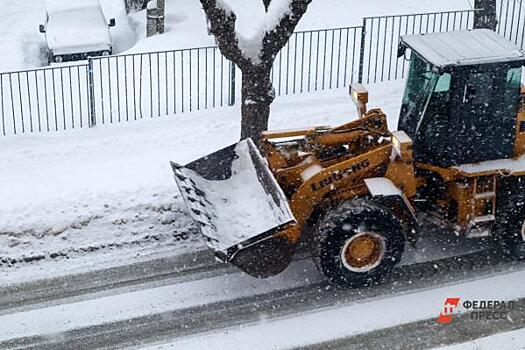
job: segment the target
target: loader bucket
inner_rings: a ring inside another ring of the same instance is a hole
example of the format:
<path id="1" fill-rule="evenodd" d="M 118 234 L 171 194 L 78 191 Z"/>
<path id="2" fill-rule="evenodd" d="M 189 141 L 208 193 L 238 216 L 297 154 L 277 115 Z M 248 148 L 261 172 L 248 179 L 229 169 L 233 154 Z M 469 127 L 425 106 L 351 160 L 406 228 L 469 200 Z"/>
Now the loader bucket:
<path id="1" fill-rule="evenodd" d="M 294 252 L 294 245 L 277 233 L 295 223 L 286 198 L 266 163 L 251 139 L 247 139 L 183 166 L 171 162 L 175 179 L 191 217 L 195 220 L 207 244 L 219 260 L 231 263 L 253 276 L 266 277 L 277 274 L 287 267 Z"/>

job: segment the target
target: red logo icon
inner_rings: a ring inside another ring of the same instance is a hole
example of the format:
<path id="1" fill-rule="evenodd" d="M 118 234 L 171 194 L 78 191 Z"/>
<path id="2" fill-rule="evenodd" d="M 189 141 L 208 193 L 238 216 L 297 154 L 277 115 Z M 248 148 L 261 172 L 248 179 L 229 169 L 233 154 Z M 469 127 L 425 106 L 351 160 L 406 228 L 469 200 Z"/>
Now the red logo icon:
<path id="1" fill-rule="evenodd" d="M 460 298 L 448 298 L 445 300 L 443 312 L 441 312 L 437 320 L 438 323 L 443 324 L 449 324 L 452 322 L 454 309 L 455 310 L 458 306 L 460 301 Z"/>

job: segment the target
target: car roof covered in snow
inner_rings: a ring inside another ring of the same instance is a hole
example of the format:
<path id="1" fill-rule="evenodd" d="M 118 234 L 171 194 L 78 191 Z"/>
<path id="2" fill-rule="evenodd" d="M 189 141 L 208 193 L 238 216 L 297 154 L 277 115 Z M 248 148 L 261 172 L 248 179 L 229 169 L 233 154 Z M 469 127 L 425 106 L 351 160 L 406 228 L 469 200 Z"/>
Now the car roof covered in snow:
<path id="1" fill-rule="evenodd" d="M 46 8 L 46 12 L 51 13 L 66 11 L 70 11 L 76 9 L 86 8 L 101 7 L 100 0 L 75 0 L 71 1 L 57 0 L 45 0 Z"/>
<path id="2" fill-rule="evenodd" d="M 445 32 L 402 36 L 401 42 L 406 46 L 417 52 L 420 56 L 430 63 L 440 68 L 451 66 L 463 66 L 504 62 L 525 61 L 525 52 L 506 39 L 491 30 L 485 29 L 474 29 L 476 30 Z"/>
<path id="3" fill-rule="evenodd" d="M 48 21 L 46 24 L 46 38 L 48 46 L 56 54 L 70 54 L 82 52 L 108 50 L 111 44 L 111 39 L 108 26 L 99 0 L 78 0 L 67 2 L 60 0 L 48 0 L 46 10 L 48 14 Z"/>

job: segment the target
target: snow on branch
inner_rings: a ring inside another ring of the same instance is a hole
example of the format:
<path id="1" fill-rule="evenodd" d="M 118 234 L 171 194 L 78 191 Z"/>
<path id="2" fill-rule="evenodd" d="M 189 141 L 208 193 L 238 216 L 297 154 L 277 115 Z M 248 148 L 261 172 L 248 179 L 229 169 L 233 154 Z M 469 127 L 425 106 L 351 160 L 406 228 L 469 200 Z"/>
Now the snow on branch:
<path id="1" fill-rule="evenodd" d="M 275 57 L 289 39 L 298 23 L 306 11 L 311 0 L 272 0 L 268 7 L 263 20 L 255 34 L 248 37 L 236 31 L 236 15 L 224 0 L 200 0 L 210 24 L 210 31 L 216 38 L 221 52 L 229 59 L 235 62 L 242 69 L 248 69 L 254 66 L 271 66 Z"/>
<path id="2" fill-rule="evenodd" d="M 236 16 L 232 9 L 222 0 L 200 0 L 204 11 L 209 22 L 211 32 L 216 39 L 221 52 L 225 57 L 241 66 L 249 64 L 248 60 L 244 57 L 238 43 L 238 41 L 235 29 L 236 23 Z"/>
<path id="3" fill-rule="evenodd" d="M 267 24 L 264 37 L 262 41 L 262 47 L 264 48 L 261 53 L 261 59 L 265 61 L 274 58 L 277 54 L 288 41 L 300 20 L 306 12 L 311 0 L 273 0 L 268 10 L 267 19 Z"/>

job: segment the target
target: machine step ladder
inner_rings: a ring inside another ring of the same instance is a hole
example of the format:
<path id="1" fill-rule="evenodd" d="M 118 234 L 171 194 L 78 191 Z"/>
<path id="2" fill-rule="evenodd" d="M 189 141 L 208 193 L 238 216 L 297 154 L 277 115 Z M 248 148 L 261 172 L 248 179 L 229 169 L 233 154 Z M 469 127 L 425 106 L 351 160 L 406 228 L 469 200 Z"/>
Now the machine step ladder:
<path id="1" fill-rule="evenodd" d="M 495 175 L 474 178 L 473 183 L 472 196 L 470 206 L 470 212 L 471 214 L 469 223 L 467 227 L 467 237 L 470 238 L 484 237 L 489 236 L 491 231 L 490 229 L 496 218 L 496 204 L 497 176 Z M 481 215 L 479 214 L 480 208 L 483 212 Z"/>

